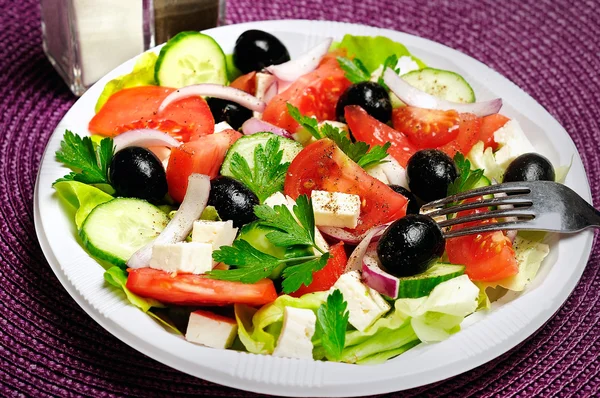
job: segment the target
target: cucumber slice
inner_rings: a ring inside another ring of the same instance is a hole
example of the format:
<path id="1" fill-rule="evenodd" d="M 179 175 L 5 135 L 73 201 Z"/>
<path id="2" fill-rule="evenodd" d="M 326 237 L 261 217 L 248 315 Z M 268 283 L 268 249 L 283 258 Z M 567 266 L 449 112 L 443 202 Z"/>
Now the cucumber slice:
<path id="1" fill-rule="evenodd" d="M 277 137 L 279 138 L 280 148 L 283 152 L 282 162 L 284 163 L 292 161 L 295 157 L 303 148 L 301 144 L 293 140 L 275 135 L 276 134 L 266 132 L 240 137 L 229 149 L 223 162 L 220 172 L 221 175 L 233 177 L 231 170 L 231 163 L 234 153 L 239 153 L 248 163 L 251 170 L 254 166 L 254 150 L 259 145 L 265 145 L 270 138 Z"/>
<path id="2" fill-rule="evenodd" d="M 426 296 L 434 289 L 434 287 L 443 282 L 461 275 L 464 273 L 465 267 L 461 265 L 448 264 L 444 263 L 435 264 L 425 272 L 411 277 L 403 277 L 399 278 L 399 283 L 398 298 L 416 298 Z"/>
<path id="3" fill-rule="evenodd" d="M 227 75 L 226 58 L 221 48 L 212 37 L 195 31 L 186 31 L 178 34 L 168 41 L 161 50 L 155 65 L 155 79 L 160 86 L 179 88 L 195 84 L 208 83 L 227 84 Z"/>
<path id="4" fill-rule="evenodd" d="M 157 237 L 170 221 L 168 215 L 157 207 L 143 200 L 131 198 L 117 198 L 98 206 L 89 214 L 79 233 L 85 247 L 93 256 L 119 266 L 124 266 L 133 253 Z"/>
<path id="5" fill-rule="evenodd" d="M 475 102 L 475 94 L 472 88 L 463 77 L 456 73 L 448 71 L 431 68 L 426 68 L 407 73 L 401 76 L 404 80 L 416 88 L 435 96 L 448 101 L 463 103 L 470 103 Z"/>

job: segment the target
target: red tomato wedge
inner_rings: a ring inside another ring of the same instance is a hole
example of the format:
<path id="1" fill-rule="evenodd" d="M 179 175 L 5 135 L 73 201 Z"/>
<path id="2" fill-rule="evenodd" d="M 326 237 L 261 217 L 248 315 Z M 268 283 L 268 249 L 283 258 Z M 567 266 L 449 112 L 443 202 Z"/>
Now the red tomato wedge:
<path id="1" fill-rule="evenodd" d="M 447 239 L 446 244 L 446 249 L 450 263 L 464 265 L 466 268 L 465 272 L 472 281 L 492 282 L 500 280 L 517 274 L 519 268 L 516 260 L 515 253 L 510 240 L 500 231 L 496 231 Z M 462 224 L 452 227 L 453 230 L 461 229 L 469 226 L 482 225 L 497 221 L 493 220 L 486 220 Z M 458 212 L 458 217 L 487 211 L 481 209 Z"/>
<path id="2" fill-rule="evenodd" d="M 494 140 L 493 133 L 502 127 L 510 120 L 508 117 L 498 114 L 494 114 L 481 118 L 481 123 L 479 139 L 484 142 L 486 148 L 491 146 L 493 150 L 498 149 L 498 145 Z"/>
<path id="3" fill-rule="evenodd" d="M 359 195 L 362 202 L 360 215 L 357 228 L 352 231 L 360 235 L 374 226 L 383 224 L 403 217 L 406 213 L 407 200 L 404 196 L 397 193 L 380 181 L 370 176 L 359 166 L 349 158 L 330 139 L 322 139 L 307 146 L 295 157 L 290 166 L 285 180 L 284 189 L 285 194 L 295 199 L 302 194 L 310 196 L 312 190 L 322 190 L 332 192 L 339 192 Z"/>
<path id="4" fill-rule="evenodd" d="M 140 129 L 152 129 L 161 131 L 167 133 L 180 141 L 186 142 L 190 140 L 192 133 L 188 127 L 179 124 L 171 120 L 159 120 L 157 121 L 149 119 L 147 120 L 139 120 L 135 122 L 117 127 L 118 134 L 128 131 Z"/>
<path id="5" fill-rule="evenodd" d="M 190 141 L 214 132 L 214 119 L 205 100 L 200 97 L 194 97 L 183 99 L 172 104 L 159 114 L 158 110 L 159 106 L 166 97 L 176 89 L 171 88 L 154 86 L 141 86 L 124 89 L 111 96 L 102 108 L 90 121 L 88 128 L 91 133 L 113 137 L 124 131 L 123 127 L 131 124 L 150 120 L 156 122 L 171 121 L 182 127 L 186 127 L 190 132 Z"/>
<path id="6" fill-rule="evenodd" d="M 462 113 L 461 112 L 457 138 L 438 148 L 443 151 L 451 157 L 455 156 L 456 152 L 460 152 L 465 155 L 468 154 L 472 147 L 479 141 L 480 137 L 481 119 L 476 116 L 476 115 L 468 113 Z"/>
<path id="7" fill-rule="evenodd" d="M 243 135 L 233 129 L 229 129 L 218 133 L 209 135 L 203 136 L 194 141 L 187 142 L 178 147 L 172 149 L 166 171 L 169 195 L 176 201 L 181 203 L 187 190 L 188 178 L 192 173 L 198 173 L 208 175 L 211 179 L 217 176 L 229 147 Z"/>
<path id="8" fill-rule="evenodd" d="M 342 93 L 352 84 L 345 76 L 345 72 L 338 65 L 334 55 L 327 55 L 316 70 L 299 78 L 287 89 L 273 98 L 267 106 L 263 114 L 263 120 L 278 126 L 291 132 L 295 132 L 298 126 L 295 120 L 289 115 L 286 104 L 288 102 L 298 108 L 302 115 L 316 117 L 319 121 L 335 119 L 335 110 L 337 102 Z"/>
<path id="9" fill-rule="evenodd" d="M 313 274 L 313 280 L 311 284 L 307 286 L 302 285 L 297 291 L 289 294 L 294 297 L 299 297 L 305 294 L 321 291 L 326 291 L 330 289 L 344 272 L 347 264 L 347 257 L 343 241 L 330 247 L 330 257 L 324 268 L 318 271 Z"/>
<path id="10" fill-rule="evenodd" d="M 149 268 L 141 268 L 139 269 L 128 269 L 129 273 L 126 286 L 130 291 L 143 297 L 152 298 L 167 303 L 181 305 L 228 305 L 237 303 L 255 306 L 259 306 L 272 302 L 278 297 L 273 282 L 267 278 L 253 284 L 245 284 L 240 282 L 224 281 L 207 278 L 201 275 L 187 274 L 174 274 Z"/>
<path id="11" fill-rule="evenodd" d="M 247 74 L 240 76 L 232 82 L 231 82 L 230 86 L 237 89 L 244 91 L 254 96 L 256 92 L 256 72 L 254 71 Z"/>
<path id="12" fill-rule="evenodd" d="M 393 157 L 405 168 L 409 159 L 418 149 L 408 138 L 405 134 L 392 128 L 372 117 L 364 110 L 358 106 L 353 105 L 345 107 L 345 116 L 349 128 L 356 140 L 365 142 L 371 146 L 378 145 L 383 145 L 390 141 L 391 145 L 387 152 Z"/>
<path id="13" fill-rule="evenodd" d="M 436 148 L 456 139 L 459 133 L 459 127 L 460 117 L 458 112 L 454 110 L 446 111 L 420 108 L 408 106 L 393 109 L 392 120 L 395 129 L 405 134 L 416 147 L 423 149 Z"/>

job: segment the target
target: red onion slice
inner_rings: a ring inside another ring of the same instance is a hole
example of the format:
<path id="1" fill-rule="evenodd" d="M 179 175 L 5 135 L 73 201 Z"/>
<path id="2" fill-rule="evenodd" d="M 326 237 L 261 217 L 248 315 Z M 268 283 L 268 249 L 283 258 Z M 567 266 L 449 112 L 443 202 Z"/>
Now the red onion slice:
<path id="1" fill-rule="evenodd" d="M 406 169 L 399 164 L 393 157 L 388 155 L 384 160 L 387 162 L 381 164 L 381 168 L 385 175 L 391 185 L 398 185 L 403 187 L 409 189 L 407 180 Z"/>
<path id="2" fill-rule="evenodd" d="M 367 286 L 386 296 L 394 299 L 398 296 L 399 290 L 399 278 L 389 274 L 381 269 L 378 258 L 376 257 L 376 253 L 369 252 L 363 257 L 362 268 L 362 279 Z"/>
<path id="3" fill-rule="evenodd" d="M 358 245 L 367 235 L 370 232 L 368 231 L 360 235 L 357 235 L 349 231 L 339 227 L 321 226 L 317 227 L 321 233 L 335 240 L 340 241 L 352 245 Z M 372 237 L 372 241 L 377 241 L 384 231 L 380 231 Z"/>
<path id="4" fill-rule="evenodd" d="M 192 229 L 194 221 L 199 219 L 207 204 L 210 190 L 210 177 L 200 174 L 191 174 L 188 180 L 188 187 L 184 199 L 175 215 L 162 232 L 152 241 L 134 253 L 127 263 L 127 266 L 131 268 L 142 268 L 148 266 L 152 255 L 152 249 L 155 244 L 167 244 L 181 242 L 188 236 Z"/>
<path id="5" fill-rule="evenodd" d="M 278 127 L 274 125 L 256 118 L 251 118 L 242 124 L 242 131 L 244 135 L 250 135 L 261 132 L 270 132 L 279 136 L 292 139 L 292 135 L 288 131 Z"/>
<path id="6" fill-rule="evenodd" d="M 348 272 L 362 269 L 362 261 L 364 256 L 367 251 L 369 245 L 376 234 L 380 234 L 392 223 L 388 223 L 371 228 L 363 239 L 356 247 L 350 256 L 347 263 L 344 273 Z"/>
<path id="7" fill-rule="evenodd" d="M 295 80 L 304 75 L 311 72 L 317 68 L 321 60 L 327 53 L 333 40 L 332 38 L 327 38 L 305 54 L 298 58 L 278 65 L 271 65 L 265 69 L 274 75 L 279 79 L 290 82 Z"/>
<path id="8" fill-rule="evenodd" d="M 472 113 L 480 117 L 498 113 L 502 105 L 502 99 L 498 98 L 488 101 L 472 103 L 457 103 L 444 100 L 431 95 L 416 88 L 405 81 L 392 70 L 387 67 L 384 73 L 384 81 L 395 95 L 399 97 L 401 101 L 408 105 L 422 108 L 444 110 L 454 110 L 461 112 Z"/>
<path id="9" fill-rule="evenodd" d="M 175 102 L 185 98 L 197 96 L 208 96 L 235 102 L 253 111 L 259 112 L 263 112 L 266 106 L 265 102 L 241 90 L 231 87 L 215 84 L 210 84 L 200 84 L 183 87 L 168 95 L 159 106 L 158 113 L 162 112 L 166 107 Z"/>
<path id="10" fill-rule="evenodd" d="M 158 130 L 152 129 L 137 129 L 124 132 L 115 137 L 113 140 L 116 152 L 130 146 L 138 146 L 146 148 L 154 146 L 165 147 L 171 148 L 180 146 L 182 143 L 168 134 Z"/>

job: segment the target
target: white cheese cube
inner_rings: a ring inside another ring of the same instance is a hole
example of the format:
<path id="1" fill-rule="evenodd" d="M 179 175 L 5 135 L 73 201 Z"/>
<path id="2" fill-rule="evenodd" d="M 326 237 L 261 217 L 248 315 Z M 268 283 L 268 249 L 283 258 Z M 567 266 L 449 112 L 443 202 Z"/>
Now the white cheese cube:
<path id="1" fill-rule="evenodd" d="M 207 243 L 213 244 L 212 245 L 213 250 L 217 250 L 222 246 L 230 246 L 236 237 L 238 229 L 233 227 L 233 221 L 230 220 L 226 221 L 214 221 L 198 220 L 193 223 L 192 238 L 192 242 Z"/>
<path id="2" fill-rule="evenodd" d="M 225 121 L 215 124 L 214 129 L 214 133 L 219 133 L 226 130 L 230 129 L 234 129 L 226 122 Z"/>
<path id="3" fill-rule="evenodd" d="M 288 202 L 286 197 L 283 193 L 278 191 L 273 194 L 266 199 L 265 198 L 264 204 L 273 207 L 277 205 L 283 205 L 288 206 Z"/>
<path id="4" fill-rule="evenodd" d="M 315 224 L 319 226 L 327 226 L 345 228 L 356 228 L 360 212 L 361 203 L 359 195 L 348 194 L 337 192 L 332 192 L 313 190 L 311 194 L 315 220 Z"/>
<path id="5" fill-rule="evenodd" d="M 390 310 L 390 306 L 378 292 L 366 286 L 360 281 L 360 277 L 357 270 L 342 275 L 332 287 L 331 292 L 337 289 L 341 292 L 348 305 L 349 319 L 349 323 L 361 332 L 373 324 L 378 319 Z"/>
<path id="6" fill-rule="evenodd" d="M 396 65 L 396 69 L 399 69 L 399 75 L 401 76 L 407 73 L 418 70 L 420 69 L 419 65 L 414 61 L 412 57 L 408 56 L 403 56 L 398 59 L 398 61 Z"/>
<path id="7" fill-rule="evenodd" d="M 231 346 L 237 334 L 238 329 L 237 322 L 233 319 L 218 315 L 205 311 L 200 311 L 191 312 L 189 319 L 187 330 L 185 337 L 188 341 L 210 347 L 224 349 Z"/>
<path id="8" fill-rule="evenodd" d="M 265 73 L 259 72 L 255 76 L 255 85 L 256 89 L 255 93 L 255 97 L 261 100 L 265 100 L 264 99 L 268 90 L 274 82 L 275 79 L 273 75 Z M 263 113 L 255 111 L 253 113 L 253 117 L 261 119 Z"/>
<path id="9" fill-rule="evenodd" d="M 381 163 L 374 166 L 369 167 L 366 171 L 369 175 L 379 180 L 385 184 L 389 184 L 389 181 L 383 167 L 384 164 Z"/>
<path id="10" fill-rule="evenodd" d="M 284 312 L 283 326 L 273 356 L 306 359 L 313 359 L 312 353 L 313 345 L 311 340 L 315 331 L 316 317 L 312 310 L 289 307 L 285 307 Z"/>
<path id="11" fill-rule="evenodd" d="M 514 159 L 523 154 L 532 152 L 536 152 L 533 146 L 525 135 L 519 124 L 516 120 L 510 120 L 502 127 L 495 132 L 494 133 L 494 139 L 500 148 L 495 154 L 496 163 L 504 170 Z"/>
<path id="12" fill-rule="evenodd" d="M 168 272 L 180 272 L 198 274 L 203 274 L 213 268 L 212 251 L 212 245 L 208 243 L 188 242 L 181 242 L 172 244 L 155 244 L 152 249 L 152 254 L 149 265 L 152 268 L 162 270 Z"/>

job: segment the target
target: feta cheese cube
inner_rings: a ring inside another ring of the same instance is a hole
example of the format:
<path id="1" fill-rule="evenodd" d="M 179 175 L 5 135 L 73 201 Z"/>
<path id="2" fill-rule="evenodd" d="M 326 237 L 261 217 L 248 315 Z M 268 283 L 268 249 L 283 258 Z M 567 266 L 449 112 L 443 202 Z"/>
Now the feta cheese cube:
<path id="1" fill-rule="evenodd" d="M 266 73 L 258 72 L 255 76 L 255 84 L 256 88 L 255 97 L 263 101 L 267 92 L 267 91 L 274 82 L 274 76 Z M 262 118 L 262 112 L 253 111 L 253 117 L 258 118 Z"/>
<path id="2" fill-rule="evenodd" d="M 214 129 L 214 133 L 218 133 L 229 129 L 234 129 L 226 122 L 225 121 L 215 124 Z"/>
<path id="3" fill-rule="evenodd" d="M 152 268 L 162 270 L 168 272 L 181 272 L 197 274 L 202 274 L 212 269 L 213 267 L 212 253 L 213 249 L 211 243 L 185 242 L 170 244 L 155 244 L 152 249 L 152 254 L 149 265 Z"/>
<path id="4" fill-rule="evenodd" d="M 224 349 L 231 346 L 237 334 L 238 328 L 236 320 L 232 319 L 205 311 L 198 310 L 190 314 L 186 333 L 185 337 L 188 341 L 210 347 Z"/>
<path id="5" fill-rule="evenodd" d="M 398 61 L 396 65 L 396 69 L 399 69 L 399 75 L 401 76 L 407 73 L 418 70 L 420 69 L 419 65 L 414 61 L 412 57 L 408 56 L 403 56 L 398 59 Z"/>
<path id="6" fill-rule="evenodd" d="M 192 238 L 192 242 L 209 243 L 212 245 L 213 250 L 217 250 L 222 246 L 230 246 L 236 237 L 238 229 L 233 227 L 233 221 L 230 220 L 226 221 L 210 221 L 200 220 L 193 223 Z"/>
<path id="7" fill-rule="evenodd" d="M 281 205 L 288 206 L 288 201 L 286 197 L 283 193 L 278 191 L 273 194 L 266 199 L 265 198 L 264 204 L 269 206 L 273 208 L 273 207 L 277 205 Z"/>
<path id="8" fill-rule="evenodd" d="M 328 226 L 344 228 L 356 228 L 360 213 L 361 201 L 359 195 L 348 194 L 337 192 L 332 192 L 313 190 L 311 194 L 315 220 L 315 224 L 319 226 Z"/>
<path id="9" fill-rule="evenodd" d="M 385 184 L 387 184 L 386 185 L 390 183 L 384 170 L 383 165 L 382 163 L 369 167 L 366 171 L 369 175 L 379 180 Z"/>
<path id="10" fill-rule="evenodd" d="M 349 323 L 361 332 L 373 324 L 378 319 L 390 310 L 390 306 L 378 292 L 366 286 L 360 281 L 360 277 L 358 271 L 352 271 L 341 276 L 331 289 L 332 292 L 337 289 L 341 292 L 348 305 L 349 317 Z"/>
<path id="11" fill-rule="evenodd" d="M 494 154 L 496 161 L 501 168 L 505 169 L 514 159 L 523 154 L 532 152 L 536 152 L 533 146 L 525 135 L 519 124 L 516 120 L 510 120 L 502 127 L 495 132 L 494 133 L 494 140 L 501 148 Z"/>
<path id="12" fill-rule="evenodd" d="M 316 317 L 312 310 L 289 307 L 285 307 L 284 312 L 283 326 L 273 356 L 306 359 L 313 359 L 312 353 L 313 345 L 311 340 L 315 331 Z"/>

